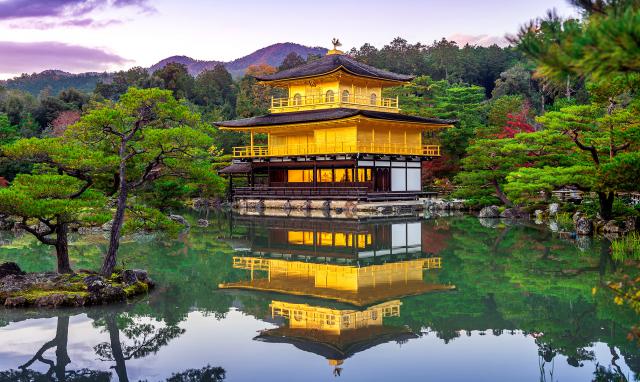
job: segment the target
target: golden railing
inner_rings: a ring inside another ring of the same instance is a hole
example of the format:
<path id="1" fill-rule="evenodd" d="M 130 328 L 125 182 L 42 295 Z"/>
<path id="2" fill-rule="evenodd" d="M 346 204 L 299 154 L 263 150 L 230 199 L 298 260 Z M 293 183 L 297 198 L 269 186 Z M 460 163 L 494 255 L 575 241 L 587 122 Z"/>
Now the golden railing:
<path id="1" fill-rule="evenodd" d="M 330 108 L 358 106 L 358 108 L 365 109 L 387 111 L 399 111 L 399 103 L 398 98 L 389 98 L 371 97 L 351 95 L 344 95 L 336 94 L 328 97 L 325 93 L 320 95 L 304 96 L 298 96 L 283 98 L 272 98 L 270 111 L 273 113 L 291 111 L 306 110 L 318 108 Z"/>
<path id="2" fill-rule="evenodd" d="M 355 142 L 357 143 L 344 142 L 332 144 L 314 144 L 298 145 L 276 146 L 246 146 L 233 148 L 233 157 L 239 158 L 256 157 L 285 156 L 297 156 L 359 153 L 378 154 L 405 155 L 436 156 L 440 156 L 440 146 L 436 145 L 415 145 L 387 143 Z"/>

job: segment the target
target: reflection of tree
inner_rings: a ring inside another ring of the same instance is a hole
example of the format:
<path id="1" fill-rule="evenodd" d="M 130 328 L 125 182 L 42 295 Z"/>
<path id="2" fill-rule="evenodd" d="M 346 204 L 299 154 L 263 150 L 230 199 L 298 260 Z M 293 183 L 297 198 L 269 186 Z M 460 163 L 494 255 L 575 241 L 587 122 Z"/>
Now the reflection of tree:
<path id="1" fill-rule="evenodd" d="M 120 316 L 120 322 L 123 326 L 122 331 L 128 342 L 121 342 L 118 318 L 115 314 L 106 314 L 103 319 L 103 323 L 109 334 L 110 341 L 98 344 L 94 348 L 97 355 L 104 361 L 110 361 L 115 362 L 114 368 L 118 377 L 121 382 L 129 381 L 126 368 L 126 361 L 133 359 L 143 358 L 151 354 L 157 353 L 160 348 L 167 345 L 171 340 L 176 338 L 183 334 L 185 330 L 175 325 L 160 327 L 155 323 L 141 323 L 127 315 Z"/>
<path id="2" fill-rule="evenodd" d="M 0 373 L 0 382 L 11 381 L 28 381 L 32 382 L 47 381 L 110 381 L 112 373 L 85 369 L 77 370 L 66 370 L 67 365 L 71 363 L 67 348 L 68 342 L 69 316 L 59 316 L 57 322 L 56 337 L 42 346 L 31 359 L 19 367 L 20 370 L 11 370 Z M 36 362 L 40 362 L 49 366 L 48 370 L 45 374 L 28 369 Z M 55 348 L 55 360 L 51 360 L 45 357 L 45 353 L 49 350 Z"/>
<path id="3" fill-rule="evenodd" d="M 226 370 L 220 367 L 214 367 L 208 366 L 201 369 L 190 369 L 183 372 L 174 374 L 165 381 L 170 382 L 218 382 L 223 381 L 226 377 Z"/>

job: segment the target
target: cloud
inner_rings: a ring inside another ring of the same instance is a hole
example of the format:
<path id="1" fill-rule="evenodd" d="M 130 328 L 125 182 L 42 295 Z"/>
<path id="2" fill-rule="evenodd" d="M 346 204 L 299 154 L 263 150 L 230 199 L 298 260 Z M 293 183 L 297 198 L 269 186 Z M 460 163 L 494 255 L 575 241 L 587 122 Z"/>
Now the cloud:
<path id="1" fill-rule="evenodd" d="M 101 28 L 113 25 L 122 24 L 122 20 L 111 19 L 103 20 L 97 20 L 90 18 L 81 18 L 79 19 L 70 19 L 59 22 L 42 21 L 35 19 L 16 22 L 9 25 L 10 28 L 17 29 L 31 29 L 44 30 L 59 27 L 76 27 Z"/>
<path id="2" fill-rule="evenodd" d="M 118 20 L 101 20 L 95 16 L 98 11 L 108 9 L 135 8 L 142 13 L 152 13 L 156 10 L 149 4 L 149 0 L 4 0 L 0 0 L 0 21 L 18 21 L 9 26 L 13 28 L 46 29 L 57 27 L 79 26 L 84 27 L 104 27 L 121 21 Z"/>
<path id="3" fill-rule="evenodd" d="M 116 66 L 121 66 L 131 61 L 117 55 L 97 48 L 92 48 L 56 42 L 35 42 L 27 43 L 0 41 L 0 73 L 13 73 L 36 72 L 48 69 L 57 69 L 72 72 L 95 71 L 104 71 Z"/>
<path id="4" fill-rule="evenodd" d="M 458 45 L 463 46 L 467 44 L 487 47 L 495 44 L 502 47 L 509 45 L 508 41 L 504 37 L 496 36 L 492 36 L 484 34 L 478 35 L 454 34 L 446 39 L 454 41 L 458 43 Z"/>

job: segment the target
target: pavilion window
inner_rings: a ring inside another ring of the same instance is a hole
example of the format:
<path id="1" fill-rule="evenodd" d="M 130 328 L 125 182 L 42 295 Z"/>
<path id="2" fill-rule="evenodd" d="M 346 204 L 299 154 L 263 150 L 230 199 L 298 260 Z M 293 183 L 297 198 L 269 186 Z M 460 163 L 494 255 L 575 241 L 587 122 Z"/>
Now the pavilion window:
<path id="1" fill-rule="evenodd" d="M 335 99 L 334 92 L 333 90 L 328 90 L 326 93 L 325 98 L 326 102 L 330 103 L 334 102 Z"/>
<path id="2" fill-rule="evenodd" d="M 308 183 L 313 182 L 313 169 L 296 169 L 294 170 L 287 170 L 287 181 L 291 183 Z"/>
<path id="3" fill-rule="evenodd" d="M 296 93 L 293 98 L 293 105 L 298 106 L 302 104 L 302 96 L 298 93 Z"/>
<path id="4" fill-rule="evenodd" d="M 334 171 L 335 177 L 335 181 L 338 182 L 353 182 L 353 169 L 349 168 L 336 168 Z"/>
<path id="5" fill-rule="evenodd" d="M 320 182 L 333 182 L 333 173 L 332 169 L 318 169 L 317 172 L 317 181 Z"/>
<path id="6" fill-rule="evenodd" d="M 370 97 L 370 104 L 373 105 L 377 105 L 377 95 L 374 93 L 372 93 Z"/>
<path id="7" fill-rule="evenodd" d="M 323 246 L 333 246 L 333 234 L 329 232 L 318 232 L 318 239 L 317 241 L 318 245 Z"/>
<path id="8" fill-rule="evenodd" d="M 348 103 L 349 101 L 350 103 L 350 94 L 348 90 L 344 90 L 342 93 L 342 102 Z"/>
<path id="9" fill-rule="evenodd" d="M 372 179 L 372 172 L 371 168 L 358 168 L 357 175 L 357 181 L 360 182 L 364 182 L 371 181 Z"/>

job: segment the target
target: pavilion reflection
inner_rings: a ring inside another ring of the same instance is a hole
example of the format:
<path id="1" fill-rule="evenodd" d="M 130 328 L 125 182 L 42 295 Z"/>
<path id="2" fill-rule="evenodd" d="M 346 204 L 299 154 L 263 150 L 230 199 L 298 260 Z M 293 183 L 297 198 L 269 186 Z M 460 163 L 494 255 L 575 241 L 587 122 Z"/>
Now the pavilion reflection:
<path id="1" fill-rule="evenodd" d="M 284 318 L 288 323 L 278 328 L 263 330 L 253 340 L 272 343 L 288 343 L 301 350 L 319 355 L 328 360 L 330 366 L 334 366 L 334 375 L 340 375 L 344 361 L 353 355 L 384 343 L 395 341 L 401 343 L 419 336 L 404 326 L 395 326 L 383 325 L 384 318 L 400 316 L 401 300 L 391 300 L 380 304 L 374 305 L 362 310 L 352 309 L 341 309 L 280 301 L 273 301 L 270 305 L 272 318 Z"/>
<path id="2" fill-rule="evenodd" d="M 233 268 L 248 271 L 248 277 L 240 281 L 219 284 L 222 289 L 244 289 L 314 297 L 347 303 L 361 307 L 407 296 L 435 291 L 450 290 L 455 286 L 424 281 L 424 272 L 441 269 L 442 258 L 423 250 L 423 223 L 418 219 L 408 220 L 379 221 L 364 223 L 356 222 L 300 220 L 289 222 L 271 218 L 266 221 L 251 220 L 244 223 L 249 232 L 245 242 L 235 241 L 239 254 L 233 257 Z"/>

